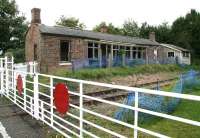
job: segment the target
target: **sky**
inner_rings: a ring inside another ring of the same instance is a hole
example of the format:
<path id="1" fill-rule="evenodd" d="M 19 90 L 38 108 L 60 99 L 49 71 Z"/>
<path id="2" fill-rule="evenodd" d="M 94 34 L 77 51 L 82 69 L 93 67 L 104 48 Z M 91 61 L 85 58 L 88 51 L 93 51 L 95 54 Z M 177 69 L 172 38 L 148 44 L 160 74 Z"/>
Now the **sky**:
<path id="1" fill-rule="evenodd" d="M 142 22 L 146 22 L 151 25 L 158 25 L 164 22 L 168 22 L 170 25 L 178 17 L 183 16 L 191 10 L 189 9 L 195 9 L 200 12 L 200 0 L 16 0 L 20 12 L 24 14 L 29 22 L 31 21 L 31 9 L 35 7 L 37 8 L 41 8 L 41 19 L 43 24 L 50 25 L 55 25 L 55 23 L 59 18 L 62 15 L 69 17 L 74 17 L 79 18 L 81 22 L 82 22 L 86 25 L 87 29 L 92 29 L 96 25 L 103 21 L 112 23 L 116 26 L 120 27 L 124 21 L 130 18 L 137 22 L 140 26 Z"/>

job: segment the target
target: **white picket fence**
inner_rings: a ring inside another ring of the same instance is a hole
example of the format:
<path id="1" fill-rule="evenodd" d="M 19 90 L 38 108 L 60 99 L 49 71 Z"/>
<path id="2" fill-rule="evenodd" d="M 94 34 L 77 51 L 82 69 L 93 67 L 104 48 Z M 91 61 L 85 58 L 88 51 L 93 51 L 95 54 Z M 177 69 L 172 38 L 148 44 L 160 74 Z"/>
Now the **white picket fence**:
<path id="1" fill-rule="evenodd" d="M 102 136 L 90 131 L 89 126 L 98 130 L 98 131 L 102 131 L 110 136 L 123 138 L 128 136 L 120 133 L 116 130 L 111 129 L 99 124 L 96 122 L 89 120 L 85 117 L 85 114 L 89 114 L 98 118 L 103 119 L 116 125 L 120 125 L 133 131 L 129 132 L 132 133 L 134 138 L 138 138 L 138 132 L 140 132 L 157 137 L 171 137 L 140 127 L 138 124 L 138 113 L 140 112 L 163 118 L 172 120 L 200 127 L 200 122 L 172 115 L 161 113 L 140 108 L 137 106 L 139 105 L 138 94 L 142 93 L 144 94 L 159 95 L 169 97 L 184 99 L 200 102 L 200 96 L 191 95 L 168 92 L 139 88 L 116 85 L 109 84 L 89 81 L 67 78 L 44 74 L 36 73 L 30 73 L 17 70 L 14 70 L 12 66 L 13 64 L 13 60 L 9 61 L 7 57 L 0 59 L 1 88 L 0 91 L 2 95 L 9 99 L 23 110 L 32 116 L 36 119 L 45 123 L 61 134 L 66 137 L 80 137 L 80 138 L 88 136 L 96 138 L 102 137 Z M 75 83 L 79 89 L 74 91 L 70 90 L 69 92 L 70 96 L 77 96 L 79 101 L 78 105 L 70 103 L 70 110 L 73 109 L 79 112 L 77 113 L 79 114 L 69 111 L 65 117 L 59 116 L 54 105 L 53 100 L 53 95 L 54 85 L 58 80 L 61 82 L 66 82 Z M 86 95 L 83 89 L 88 85 L 98 87 L 102 87 L 118 89 L 124 91 L 131 91 L 135 93 L 135 106 L 131 106 L 125 105 L 121 103 L 109 100 L 102 99 L 97 97 Z M 88 99 L 99 102 L 108 106 L 110 105 L 114 106 L 118 108 L 126 108 L 135 112 L 134 117 L 134 121 L 132 124 L 118 120 L 111 116 L 107 115 L 107 111 L 102 112 L 91 110 L 85 105 L 84 106 L 84 101 Z M 17 94 L 16 86 L 16 82 L 17 74 L 26 74 L 23 78 L 23 93 L 21 96 Z M 49 83 L 45 83 L 40 80 L 40 78 L 46 78 Z M 43 87 L 47 89 L 46 93 L 42 92 L 41 91 L 40 87 Z M 49 100 L 48 102 L 44 97 L 48 98 Z M 77 120 L 77 122 L 71 120 L 73 119 Z M 32 78 L 28 76 L 33 76 L 33 80 Z"/>

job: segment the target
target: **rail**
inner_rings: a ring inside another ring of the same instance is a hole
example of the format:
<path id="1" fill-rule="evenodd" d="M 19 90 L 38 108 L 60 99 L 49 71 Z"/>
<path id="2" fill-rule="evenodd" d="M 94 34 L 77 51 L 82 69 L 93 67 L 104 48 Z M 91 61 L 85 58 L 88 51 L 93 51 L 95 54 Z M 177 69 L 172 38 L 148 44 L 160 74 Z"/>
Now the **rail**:
<path id="1" fill-rule="evenodd" d="M 140 127 L 138 123 L 139 113 L 144 113 L 159 117 L 176 121 L 200 127 L 200 122 L 193 120 L 180 117 L 173 115 L 162 113 L 140 108 L 139 105 L 139 94 L 143 94 L 156 95 L 168 97 L 184 99 L 187 100 L 200 102 L 200 96 L 191 95 L 168 92 L 141 88 L 132 87 L 116 85 L 109 84 L 90 81 L 67 78 L 44 74 L 36 73 L 30 73 L 17 70 L 13 69 L 11 65 L 10 69 L 8 64 L 14 65 L 11 61 L 10 63 L 7 58 L 1 58 L 0 61 L 1 62 L 0 66 L 1 72 L 0 71 L 1 80 L 1 94 L 3 95 L 26 112 L 32 116 L 36 119 L 45 123 L 61 134 L 66 137 L 80 137 L 80 138 L 89 136 L 91 137 L 98 138 L 102 135 L 98 135 L 95 131 L 91 131 L 91 128 L 105 133 L 112 137 L 118 137 L 122 138 L 129 137 L 126 135 L 118 132 L 118 131 L 99 124 L 98 121 L 91 121 L 88 116 L 93 116 L 97 119 L 103 119 L 115 125 L 120 125 L 131 130 L 130 132 L 134 138 L 138 138 L 138 133 L 140 132 L 157 137 L 161 137 L 165 138 L 170 137 L 160 133 L 156 132 Z M 79 103 L 80 104 L 76 105 L 71 102 L 69 103 L 70 109 L 65 116 L 60 116 L 57 111 L 53 99 L 53 93 L 55 86 L 56 82 L 63 82 L 67 84 L 75 83 L 78 88 L 79 89 L 75 91 L 69 90 L 69 95 L 74 95 L 79 97 Z M 110 100 L 103 99 L 85 94 L 84 87 L 87 87 L 87 85 L 110 88 L 125 91 L 133 92 L 135 95 L 135 104 L 132 106 L 126 105 L 122 103 Z M 84 101 L 88 99 L 100 102 L 106 106 L 112 106 L 116 108 L 125 108 L 134 111 L 134 122 L 130 123 L 118 120 L 111 116 L 106 114 L 106 111 L 102 112 L 97 110 L 93 110 L 86 105 L 84 105 Z M 22 95 L 19 95 L 16 88 L 16 79 L 18 74 L 27 74 L 23 76 L 23 91 Z M 42 95 L 47 97 L 45 98 L 49 98 L 49 102 L 45 101 L 39 97 Z M 48 89 L 48 91 L 42 92 L 42 88 Z M 45 83 L 42 78 L 46 80 Z"/>

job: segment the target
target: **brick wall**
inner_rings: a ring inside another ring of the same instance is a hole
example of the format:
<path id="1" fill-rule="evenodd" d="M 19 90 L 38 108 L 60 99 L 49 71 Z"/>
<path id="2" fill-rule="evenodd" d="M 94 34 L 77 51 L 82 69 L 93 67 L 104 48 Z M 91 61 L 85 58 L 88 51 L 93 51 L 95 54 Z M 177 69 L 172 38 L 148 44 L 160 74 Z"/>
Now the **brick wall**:
<path id="1" fill-rule="evenodd" d="M 58 68 L 64 68 L 68 69 L 72 67 L 71 66 L 70 64 L 66 65 L 60 65 L 60 41 L 69 41 L 71 49 L 70 50 L 71 60 L 82 59 L 87 58 L 87 42 L 80 38 L 63 37 L 57 36 L 52 36 L 44 35 L 42 36 L 43 44 L 41 44 L 41 60 L 39 64 L 40 64 L 41 72 L 51 72 Z"/>
<path id="2" fill-rule="evenodd" d="M 33 61 L 34 59 L 34 45 L 37 45 L 37 56 L 39 56 L 40 50 L 39 52 L 38 48 L 40 44 L 41 38 L 40 36 L 38 24 L 32 24 L 29 28 L 29 29 L 26 36 L 25 47 L 25 54 L 26 62 Z"/>

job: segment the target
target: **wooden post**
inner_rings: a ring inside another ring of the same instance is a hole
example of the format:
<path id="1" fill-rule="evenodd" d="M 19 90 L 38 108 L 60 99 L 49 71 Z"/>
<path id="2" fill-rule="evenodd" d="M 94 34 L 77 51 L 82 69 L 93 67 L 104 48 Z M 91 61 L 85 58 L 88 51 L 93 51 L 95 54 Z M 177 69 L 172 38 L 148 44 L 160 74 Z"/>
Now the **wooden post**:
<path id="1" fill-rule="evenodd" d="M 99 42 L 98 47 L 98 55 L 99 63 L 99 67 L 102 67 L 102 55 L 101 46 Z"/>
<path id="2" fill-rule="evenodd" d="M 146 47 L 146 64 L 148 64 L 148 51 Z"/>
<path id="3" fill-rule="evenodd" d="M 108 67 L 112 67 L 112 58 L 111 53 L 109 53 L 108 60 Z"/>
<path id="4" fill-rule="evenodd" d="M 126 65 L 125 60 L 125 56 L 126 58 L 125 53 L 122 53 L 122 66 L 124 67 Z"/>

